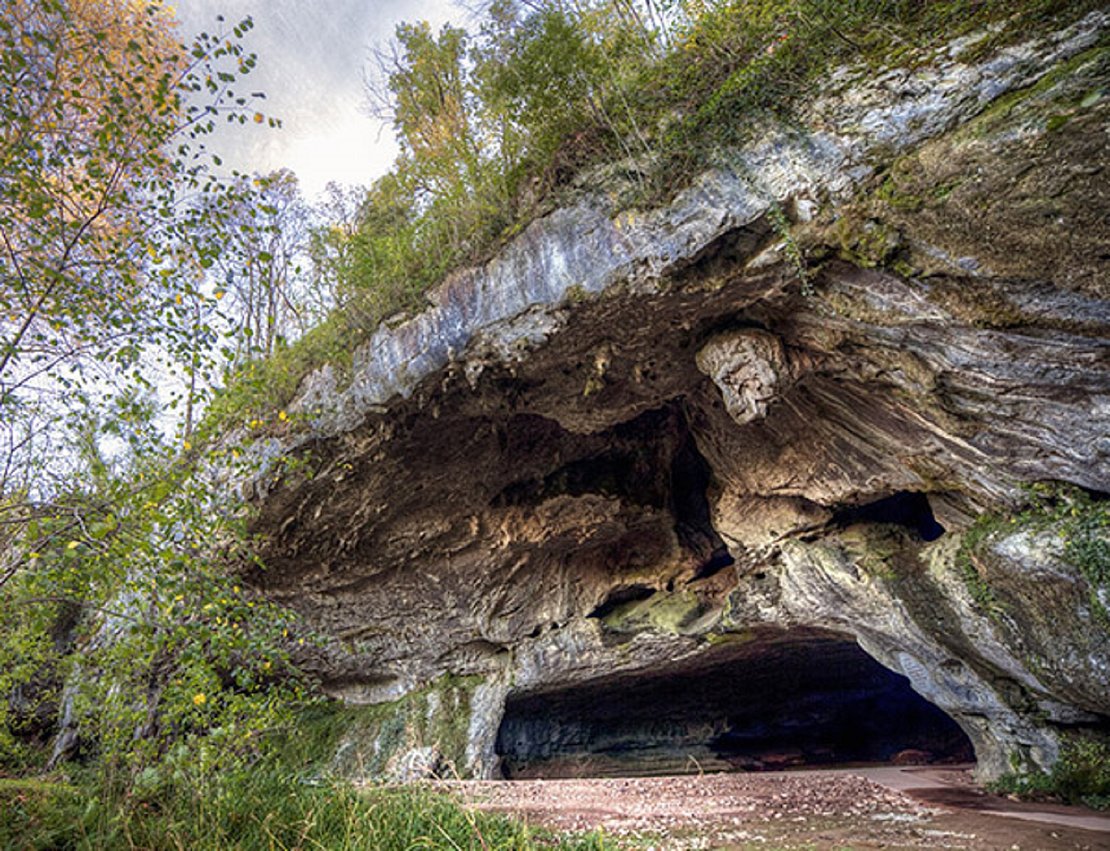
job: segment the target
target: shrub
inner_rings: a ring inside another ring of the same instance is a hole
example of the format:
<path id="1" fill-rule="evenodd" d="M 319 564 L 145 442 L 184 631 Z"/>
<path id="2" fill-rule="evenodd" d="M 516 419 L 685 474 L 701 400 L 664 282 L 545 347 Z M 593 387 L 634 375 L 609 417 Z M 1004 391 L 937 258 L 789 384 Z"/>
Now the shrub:
<path id="1" fill-rule="evenodd" d="M 1084 804 L 1095 808 L 1110 810 L 1110 744 L 1100 739 L 1072 737 L 1064 743 L 1059 760 L 1050 772 L 1011 773 L 991 785 L 993 790 L 1032 798 L 1057 798 L 1072 804 Z"/>

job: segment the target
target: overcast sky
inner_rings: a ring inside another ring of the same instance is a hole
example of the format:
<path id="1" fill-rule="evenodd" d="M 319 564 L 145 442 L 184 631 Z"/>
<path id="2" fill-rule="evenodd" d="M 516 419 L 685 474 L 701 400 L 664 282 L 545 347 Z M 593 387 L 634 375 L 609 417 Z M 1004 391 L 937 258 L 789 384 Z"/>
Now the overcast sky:
<path id="1" fill-rule="evenodd" d="M 389 40 L 398 21 L 428 19 L 437 30 L 446 20 L 462 21 L 466 14 L 449 0 L 178 0 L 175 4 L 181 24 L 180 39 L 188 42 L 198 31 L 214 31 L 219 13 L 232 25 L 249 14 L 255 24 L 244 40 L 248 49 L 258 54 L 258 65 L 248 78 L 247 91 L 265 91 L 264 112 L 283 121 L 283 127 L 276 131 L 255 124 L 227 126 L 208 144 L 230 166 L 246 172 L 266 172 L 284 166 L 296 171 L 308 198 L 313 196 L 332 180 L 347 184 L 366 184 L 387 170 L 396 153 L 390 128 L 381 129 L 379 123 L 367 115 L 363 77 L 371 47 Z"/>

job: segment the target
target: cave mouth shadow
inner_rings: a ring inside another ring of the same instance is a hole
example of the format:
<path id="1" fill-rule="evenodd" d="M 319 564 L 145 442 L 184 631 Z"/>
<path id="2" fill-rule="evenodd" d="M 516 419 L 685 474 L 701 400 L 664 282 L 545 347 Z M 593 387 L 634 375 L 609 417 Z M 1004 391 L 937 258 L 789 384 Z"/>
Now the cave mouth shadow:
<path id="1" fill-rule="evenodd" d="M 509 779 L 574 777 L 639 776 L 727 771 L 759 771 L 858 764 L 967 762 L 975 759 L 969 738 L 950 717 L 912 690 L 908 680 L 877 663 L 851 637 L 812 628 L 747 632 L 690 658 L 658 667 L 546 690 L 510 695 L 496 741 L 503 776 Z"/>

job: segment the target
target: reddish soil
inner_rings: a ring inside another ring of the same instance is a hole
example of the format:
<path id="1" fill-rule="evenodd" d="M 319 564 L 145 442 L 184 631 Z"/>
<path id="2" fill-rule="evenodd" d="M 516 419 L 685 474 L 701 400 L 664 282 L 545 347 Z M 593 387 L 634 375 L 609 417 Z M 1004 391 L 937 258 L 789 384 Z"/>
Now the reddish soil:
<path id="1" fill-rule="evenodd" d="M 984 793 L 972 781 L 967 769 L 878 768 L 874 769 L 725 774 L 643 778 L 448 782 L 440 784 L 460 794 L 465 801 L 479 809 L 510 813 L 534 824 L 565 833 L 600 829 L 620 847 L 674 851 L 701 849 L 919 849 L 923 848 L 1058 851 L 1065 849 L 1110 849 L 1110 816 L 1079 808 L 1024 804 Z"/>

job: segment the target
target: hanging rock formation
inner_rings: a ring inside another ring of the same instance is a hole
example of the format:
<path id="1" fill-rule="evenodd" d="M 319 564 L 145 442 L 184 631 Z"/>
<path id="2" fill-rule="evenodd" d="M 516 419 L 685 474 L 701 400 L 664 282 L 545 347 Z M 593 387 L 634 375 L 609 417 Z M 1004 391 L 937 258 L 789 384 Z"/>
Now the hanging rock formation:
<path id="1" fill-rule="evenodd" d="M 286 430 L 252 446 L 263 469 L 242 486 L 253 505 L 267 569 L 250 577 L 265 595 L 293 606 L 332 641 L 311 660 L 330 693 L 368 709 L 363 739 L 351 734 L 336 764 L 405 776 L 452 767 L 467 775 L 575 770 L 682 770 L 684 754 L 710 766 L 781 765 L 841 757 L 892 758 L 879 744 L 885 727 L 920 716 L 918 752 L 952 755 L 966 733 L 984 777 L 1055 762 L 1065 732 L 1105 731 L 1110 723 L 1110 590 L 1097 558 L 1110 476 L 1110 280 L 1110 171 L 1107 15 L 1095 12 L 1064 31 L 970 62 L 967 40 L 912 70 L 837 75 L 791 128 L 770 126 L 658 210 L 616 210 L 617 178 L 592 176 L 601 189 L 535 222 L 485 266 L 459 272 L 432 293 L 426 311 L 378 330 L 344 380 L 329 366 L 305 380 Z M 1046 510 L 1010 518 L 1032 482 L 1047 487 Z M 836 738 L 853 724 L 868 732 L 870 744 Z M 1087 550 L 1065 540 L 1082 520 Z M 824 723 L 833 742 L 806 737 Z"/>

